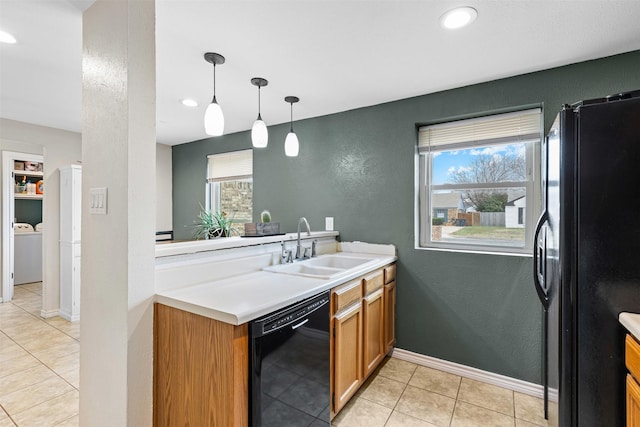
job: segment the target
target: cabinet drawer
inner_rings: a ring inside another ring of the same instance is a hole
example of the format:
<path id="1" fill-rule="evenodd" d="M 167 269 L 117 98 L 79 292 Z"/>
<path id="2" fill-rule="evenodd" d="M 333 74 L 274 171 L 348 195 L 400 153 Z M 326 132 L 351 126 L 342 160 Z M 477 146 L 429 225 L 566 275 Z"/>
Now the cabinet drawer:
<path id="1" fill-rule="evenodd" d="M 384 268 L 384 283 L 387 284 L 395 280 L 396 276 L 396 264 L 392 264 Z"/>
<path id="2" fill-rule="evenodd" d="M 334 289 L 332 294 L 333 304 L 333 312 L 334 314 L 356 301 L 359 301 L 362 297 L 362 284 L 361 280 L 357 280 L 340 286 Z"/>
<path id="3" fill-rule="evenodd" d="M 381 288 L 384 284 L 384 272 L 382 269 L 365 276 L 363 280 L 364 284 L 364 288 L 365 296 Z"/>
<path id="4" fill-rule="evenodd" d="M 640 345 L 631 335 L 627 335 L 625 345 L 625 361 L 627 368 L 632 375 L 638 380 L 640 380 Z"/>

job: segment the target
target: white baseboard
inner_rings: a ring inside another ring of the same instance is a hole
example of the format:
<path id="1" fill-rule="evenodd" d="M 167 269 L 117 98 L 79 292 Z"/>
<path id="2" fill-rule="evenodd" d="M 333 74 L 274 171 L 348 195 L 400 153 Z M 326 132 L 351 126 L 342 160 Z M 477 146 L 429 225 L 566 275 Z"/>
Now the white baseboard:
<path id="1" fill-rule="evenodd" d="M 427 367 L 454 374 L 463 377 L 487 383 L 539 398 L 543 398 L 543 386 L 525 381 L 479 369 L 456 363 L 420 354 L 401 349 L 394 348 L 391 354 L 392 357 Z M 549 399 L 552 401 L 557 401 L 557 391 L 549 389 Z"/>
<path id="2" fill-rule="evenodd" d="M 61 315 L 60 314 L 59 310 L 48 310 L 50 311 L 41 310 L 40 315 L 43 318 L 49 318 L 57 316 Z"/>
<path id="3" fill-rule="evenodd" d="M 70 315 L 70 314 L 60 310 L 59 315 L 62 317 L 67 320 L 71 322 L 75 322 L 80 320 L 80 315 L 78 314 L 74 315 Z"/>

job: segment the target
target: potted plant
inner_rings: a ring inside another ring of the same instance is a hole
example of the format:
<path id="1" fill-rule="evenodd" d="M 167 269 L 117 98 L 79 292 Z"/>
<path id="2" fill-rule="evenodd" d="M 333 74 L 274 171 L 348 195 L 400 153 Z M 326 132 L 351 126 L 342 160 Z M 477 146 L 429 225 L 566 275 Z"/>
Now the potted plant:
<path id="1" fill-rule="evenodd" d="M 272 218 L 270 212 L 267 210 L 263 210 L 260 215 L 261 222 L 255 223 L 245 223 L 244 226 L 245 236 L 266 236 L 280 234 L 280 223 L 276 222 L 271 222 Z"/>
<path id="2" fill-rule="evenodd" d="M 220 237 L 231 237 L 234 232 L 233 225 L 233 219 L 229 217 L 226 212 L 220 211 L 206 210 L 201 205 L 201 210 L 197 218 L 194 222 L 194 228 L 195 230 L 193 236 L 196 239 L 210 239 Z"/>

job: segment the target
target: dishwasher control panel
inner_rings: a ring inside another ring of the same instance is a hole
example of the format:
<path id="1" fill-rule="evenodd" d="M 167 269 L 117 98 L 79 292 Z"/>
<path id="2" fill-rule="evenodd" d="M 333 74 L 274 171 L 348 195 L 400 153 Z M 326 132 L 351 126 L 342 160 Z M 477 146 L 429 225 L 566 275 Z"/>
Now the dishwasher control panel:
<path id="1" fill-rule="evenodd" d="M 263 326 L 262 329 L 263 333 L 268 333 L 303 319 L 311 313 L 323 306 L 329 303 L 330 297 L 328 292 L 318 297 L 304 301 L 288 309 L 285 309 L 281 312 L 269 316 L 261 321 L 259 319 L 256 323 L 261 322 Z"/>

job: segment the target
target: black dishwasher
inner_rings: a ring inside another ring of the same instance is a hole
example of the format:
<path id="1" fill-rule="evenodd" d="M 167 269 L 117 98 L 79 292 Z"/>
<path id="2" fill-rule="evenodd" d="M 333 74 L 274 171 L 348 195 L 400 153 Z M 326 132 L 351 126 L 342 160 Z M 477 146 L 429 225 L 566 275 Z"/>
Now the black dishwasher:
<path id="1" fill-rule="evenodd" d="M 250 424 L 254 427 L 286 427 L 330 426 L 330 365 L 329 308 L 330 292 L 327 291 L 250 322 L 249 334 L 250 358 Z"/>

